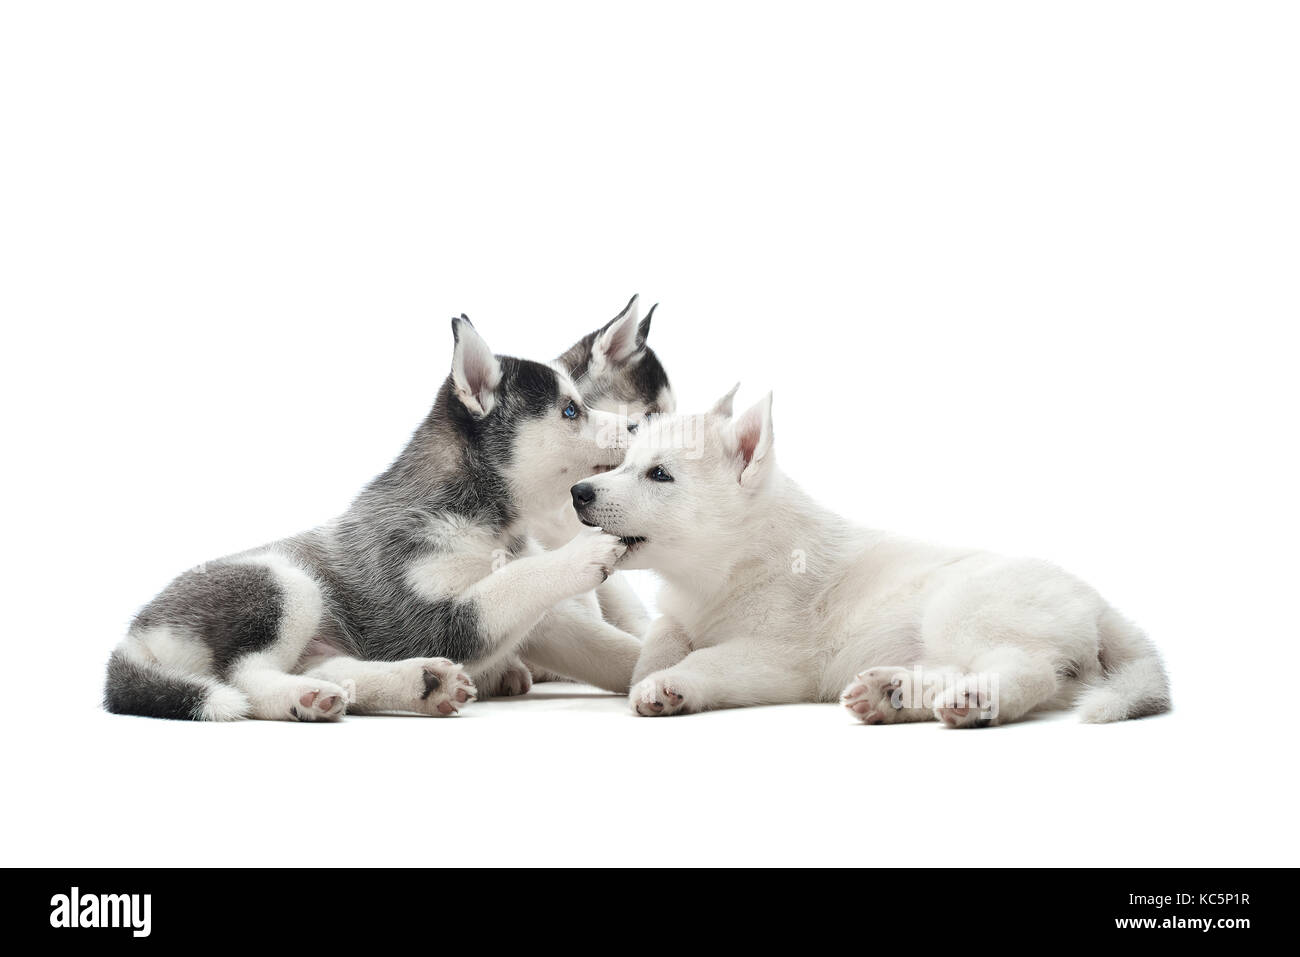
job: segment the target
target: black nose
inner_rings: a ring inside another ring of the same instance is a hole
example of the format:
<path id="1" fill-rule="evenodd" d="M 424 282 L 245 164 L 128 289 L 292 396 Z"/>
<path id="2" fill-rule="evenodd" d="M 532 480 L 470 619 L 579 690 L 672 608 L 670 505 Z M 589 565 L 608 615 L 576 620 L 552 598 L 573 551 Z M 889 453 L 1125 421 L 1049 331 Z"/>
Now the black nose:
<path id="1" fill-rule="evenodd" d="M 575 509 L 580 509 L 588 505 L 594 501 L 596 497 L 596 491 L 592 484 L 585 482 L 573 485 L 571 488 L 571 495 Z"/>

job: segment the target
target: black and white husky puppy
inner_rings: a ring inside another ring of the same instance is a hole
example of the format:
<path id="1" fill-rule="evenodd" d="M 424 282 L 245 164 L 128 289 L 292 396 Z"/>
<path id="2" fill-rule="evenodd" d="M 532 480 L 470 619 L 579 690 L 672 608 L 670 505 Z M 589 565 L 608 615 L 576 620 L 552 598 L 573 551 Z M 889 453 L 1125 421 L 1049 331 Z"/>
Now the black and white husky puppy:
<path id="1" fill-rule="evenodd" d="M 537 665 L 618 692 L 626 692 L 639 649 L 635 639 L 602 619 L 591 592 L 606 580 L 626 548 L 615 536 L 584 530 L 551 551 L 540 548 L 528 532 L 561 510 L 576 479 L 618 464 L 625 452 L 629 421 L 591 406 L 561 362 L 547 364 L 495 355 L 464 315 L 451 323 L 455 341 L 451 371 L 428 415 L 397 460 L 363 490 L 342 518 L 305 534 L 202 565 L 181 575 L 139 613 L 109 661 L 104 707 L 115 713 L 195 720 L 265 719 L 328 720 L 352 713 L 401 710 L 448 716 L 477 695 L 475 681 L 492 690 L 508 672 L 522 670 L 521 652 Z M 630 358 L 623 332 L 601 339 L 608 327 L 592 334 L 588 358 L 571 365 L 595 386 L 620 389 L 616 367 Z M 644 349 L 644 331 L 630 339 Z"/>

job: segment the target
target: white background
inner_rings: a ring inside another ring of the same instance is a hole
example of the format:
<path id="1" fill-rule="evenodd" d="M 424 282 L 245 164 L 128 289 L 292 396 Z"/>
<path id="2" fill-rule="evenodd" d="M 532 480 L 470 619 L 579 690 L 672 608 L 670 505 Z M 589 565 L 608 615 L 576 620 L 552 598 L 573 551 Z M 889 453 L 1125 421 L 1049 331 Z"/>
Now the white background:
<path id="1" fill-rule="evenodd" d="M 826 863 L 879 867 L 981 864 L 1296 864 L 1297 575 L 1296 334 L 1300 245 L 1297 18 L 1283 3 L 228 4 L 6 4 L 0 14 L 0 305 L 4 326 L 4 862 L 26 864 L 464 864 L 551 861 L 634 865 Z M 449 367 L 451 314 L 467 311 L 497 351 L 546 359 L 615 313 L 632 291 L 662 303 L 651 335 L 689 411 L 743 379 L 745 401 L 774 388 L 778 458 L 810 491 L 854 520 L 940 540 L 1051 558 L 1085 577 L 1150 632 L 1168 658 L 1177 710 L 1163 718 L 1095 728 L 1057 717 L 983 732 L 858 727 L 833 705 L 808 705 L 653 721 L 627 716 L 624 700 L 552 685 L 533 700 L 475 705 L 460 719 L 368 718 L 328 727 L 259 723 L 212 727 L 111 717 L 97 710 L 104 661 L 135 611 L 178 570 L 327 520 L 401 449 Z"/>

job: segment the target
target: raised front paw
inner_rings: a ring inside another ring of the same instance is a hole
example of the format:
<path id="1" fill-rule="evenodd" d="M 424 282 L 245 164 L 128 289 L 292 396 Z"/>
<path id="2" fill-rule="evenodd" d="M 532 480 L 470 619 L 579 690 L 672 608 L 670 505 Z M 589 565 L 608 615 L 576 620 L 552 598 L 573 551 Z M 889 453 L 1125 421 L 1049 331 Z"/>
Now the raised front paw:
<path id="1" fill-rule="evenodd" d="M 627 551 L 627 547 L 618 537 L 594 530 L 586 530 L 576 536 L 556 553 L 574 577 L 574 595 L 595 589 L 609 577 L 617 563 Z"/>
<path id="2" fill-rule="evenodd" d="M 666 716 L 688 712 L 691 705 L 681 684 L 673 678 L 671 674 L 662 673 L 655 675 L 651 675 L 634 686 L 629 693 L 629 704 L 634 713 L 641 716 Z"/>
<path id="3" fill-rule="evenodd" d="M 444 658 L 428 658 L 424 659 L 412 659 L 404 663 L 410 666 L 414 698 L 412 709 L 437 717 L 448 717 L 457 714 L 460 707 L 475 700 L 477 696 L 477 691 L 472 681 L 460 665 Z"/>

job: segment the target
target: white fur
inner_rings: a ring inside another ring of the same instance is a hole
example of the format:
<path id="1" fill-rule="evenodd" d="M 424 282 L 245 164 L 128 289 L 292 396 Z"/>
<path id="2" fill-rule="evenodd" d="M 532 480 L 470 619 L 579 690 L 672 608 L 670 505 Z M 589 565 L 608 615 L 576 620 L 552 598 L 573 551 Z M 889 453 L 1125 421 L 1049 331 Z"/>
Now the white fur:
<path id="1" fill-rule="evenodd" d="M 733 408 L 734 398 L 740 387 L 739 381 L 724 395 L 718 400 L 710 410 L 710 414 L 716 416 L 724 418 L 730 418 L 733 413 Z"/>
<path id="2" fill-rule="evenodd" d="M 251 709 L 248 697 L 237 689 L 229 685 L 210 679 L 199 679 L 209 688 L 201 711 L 201 720 L 216 721 L 231 721 L 244 719 L 249 716 Z"/>
<path id="3" fill-rule="evenodd" d="M 559 506 L 567 500 L 570 487 L 600 469 L 613 467 L 621 461 L 629 441 L 627 421 L 618 415 L 596 409 L 588 409 L 578 421 L 569 421 L 558 415 L 529 420 L 520 425 L 515 436 L 514 460 L 506 475 L 516 501 L 528 503 L 551 502 Z"/>
<path id="4" fill-rule="evenodd" d="M 246 655 L 240 658 L 229 675 L 229 682 L 247 697 L 251 704 L 251 716 L 262 720 L 333 720 L 343 716 L 350 695 L 343 686 L 314 677 L 288 673 L 273 645 L 269 652 Z"/>
<path id="5" fill-rule="evenodd" d="M 209 647 L 185 630 L 179 630 L 173 626 L 159 625 L 130 632 L 121 647 L 122 652 L 129 658 L 140 664 L 156 664 L 190 674 L 202 674 L 211 671 L 212 655 Z"/>
<path id="6" fill-rule="evenodd" d="M 345 656 L 324 655 L 311 658 L 304 662 L 302 670 L 306 677 L 334 683 L 348 691 L 348 713 L 411 712 L 440 717 L 452 716 L 465 704 L 476 698 L 476 687 L 460 666 L 444 658 L 415 658 L 392 662 L 380 661 L 364 661 Z"/>
<path id="7" fill-rule="evenodd" d="M 660 603 L 663 615 L 650 630 L 634 678 L 631 706 L 638 714 L 663 715 L 723 707 L 843 699 L 855 716 L 872 724 L 935 717 L 957 727 L 1013 721 L 1034 710 L 1068 705 L 1081 693 L 1082 718 L 1102 722 L 1168 709 L 1167 682 L 1153 646 L 1087 585 L 1048 563 L 930 545 L 851 525 L 817 505 L 776 468 L 770 395 L 732 423 L 721 408 L 678 429 L 670 420 L 637 436 L 621 468 L 591 480 L 598 495 L 587 516 L 613 535 L 646 538 L 629 553 L 623 566 L 655 568 L 666 580 Z M 918 708 L 895 707 L 885 689 L 899 673 L 916 667 L 945 681 L 935 699 Z M 979 699 L 981 675 L 996 685 L 996 710 Z M 694 448 L 667 448 L 663 436 L 693 435 Z M 659 483 L 647 477 L 659 465 L 674 479 Z"/>
<path id="8" fill-rule="evenodd" d="M 428 539 L 435 550 L 411 563 L 406 569 L 405 580 L 407 587 L 418 596 L 430 601 L 454 596 L 491 573 L 495 562 L 503 561 L 504 552 L 499 552 L 502 536 L 496 531 L 454 513 L 446 513 L 429 519 Z"/>
<path id="9" fill-rule="evenodd" d="M 594 595 L 589 594 L 559 604 L 547 612 L 527 640 L 523 652 L 531 664 L 564 675 L 581 676 L 582 680 L 601 688 L 621 694 L 627 692 L 641 649 L 640 644 L 620 628 L 604 620 Z"/>

